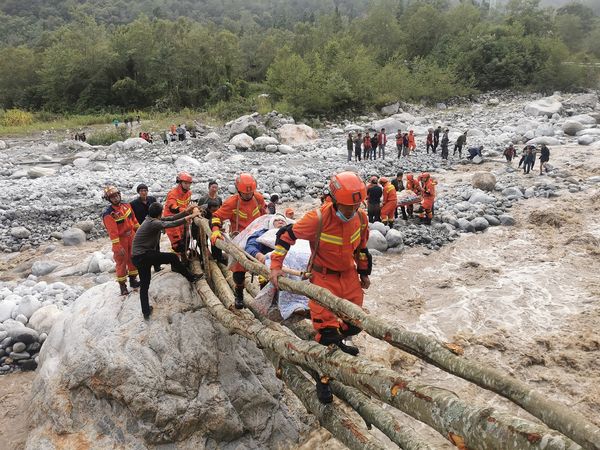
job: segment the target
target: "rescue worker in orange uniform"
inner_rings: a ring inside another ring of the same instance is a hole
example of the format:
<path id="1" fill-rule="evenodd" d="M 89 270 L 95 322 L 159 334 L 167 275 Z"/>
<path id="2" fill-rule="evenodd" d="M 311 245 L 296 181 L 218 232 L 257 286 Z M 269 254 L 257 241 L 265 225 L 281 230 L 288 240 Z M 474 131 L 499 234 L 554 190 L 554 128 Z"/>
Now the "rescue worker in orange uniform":
<path id="1" fill-rule="evenodd" d="M 393 226 L 395 219 L 395 214 L 397 207 L 397 193 L 394 185 L 390 183 L 386 177 L 381 177 L 379 181 L 383 189 L 383 203 L 381 209 L 381 219 L 383 224 L 386 225 Z"/>
<path id="2" fill-rule="evenodd" d="M 417 149 L 415 138 L 413 129 L 409 131 L 408 140 L 409 144 L 408 145 L 410 154 L 411 153 Z"/>
<path id="3" fill-rule="evenodd" d="M 290 246 L 295 244 L 297 239 L 304 239 L 310 242 L 312 253 L 307 270 L 311 283 L 329 290 L 333 294 L 362 307 L 364 295 L 363 289 L 369 288 L 372 262 L 367 246 L 369 235 L 367 214 L 359 207 L 366 198 L 366 188 L 364 183 L 355 172 L 343 172 L 332 177 L 329 186 L 331 202 L 325 202 L 317 209 L 309 212 L 297 222 L 281 228 L 277 235 L 275 250 L 271 254 L 270 280 L 277 289 L 278 278 L 282 273 L 283 263 Z M 323 345 L 335 344 L 343 351 L 354 356 L 358 354 L 358 348 L 343 343 L 343 339 L 360 333 L 361 329 L 342 320 L 330 311 L 311 299 L 309 305 L 313 326 L 317 332 L 315 340 Z M 317 396 L 322 403 L 332 402 L 332 395 L 327 377 L 319 377 L 316 384 Z"/>
<path id="4" fill-rule="evenodd" d="M 135 233 L 140 226 L 131 207 L 128 203 L 122 203 L 120 191 L 115 186 L 107 186 L 104 190 L 104 199 L 108 200 L 110 204 L 103 213 L 102 218 L 105 227 L 111 240 L 114 260 L 116 264 L 116 279 L 119 284 L 121 295 L 129 295 L 126 283 L 127 276 L 129 276 L 130 288 L 135 289 L 141 285 L 137 279 L 138 272 L 137 268 L 132 261 L 132 244 Z"/>
<path id="5" fill-rule="evenodd" d="M 164 206 L 162 216 L 167 217 L 178 214 L 186 210 L 189 206 L 192 194 L 190 189 L 193 182 L 192 176 L 187 172 L 179 172 L 176 177 L 176 181 L 177 185 L 168 192 Z M 172 250 L 176 253 L 180 254 L 184 252 L 184 225 L 176 227 L 166 228 L 165 231 L 171 243 Z"/>
<path id="6" fill-rule="evenodd" d="M 263 195 L 257 192 L 257 183 L 254 177 L 248 173 L 242 173 L 235 179 L 235 185 L 238 193 L 229 197 L 213 215 L 211 221 L 212 230 L 211 239 L 211 244 L 215 247 L 217 239 L 222 239 L 221 229 L 224 221 L 229 220 L 231 221 L 230 233 L 234 236 L 243 230 L 258 217 L 266 214 L 266 206 Z M 235 286 L 235 305 L 236 309 L 244 309 L 243 294 L 245 283 L 245 270 L 243 266 L 236 262 L 231 269 Z"/>
<path id="7" fill-rule="evenodd" d="M 436 184 L 435 180 L 431 177 L 429 173 L 425 172 L 419 176 L 419 180 L 421 185 L 422 193 L 422 200 L 421 204 L 423 211 L 419 215 L 421 221 L 430 226 L 433 216 L 433 212 L 435 199 L 435 188 Z"/>
<path id="8" fill-rule="evenodd" d="M 407 180 L 405 189 L 413 192 L 417 195 L 421 195 L 421 188 L 419 182 L 415 180 L 413 174 L 408 174 L 406 178 Z M 409 218 L 413 218 L 414 208 L 412 204 L 411 205 L 407 205 L 406 210 Z"/>

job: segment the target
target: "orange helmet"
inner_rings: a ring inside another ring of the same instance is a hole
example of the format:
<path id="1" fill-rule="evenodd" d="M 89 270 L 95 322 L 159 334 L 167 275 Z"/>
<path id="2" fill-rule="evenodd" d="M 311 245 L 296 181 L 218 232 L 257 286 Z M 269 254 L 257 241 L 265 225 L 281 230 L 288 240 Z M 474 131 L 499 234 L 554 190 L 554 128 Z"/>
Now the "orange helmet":
<path id="1" fill-rule="evenodd" d="M 425 179 L 425 180 L 430 178 L 430 174 L 427 172 L 423 172 L 425 173 L 420 173 L 422 174 L 418 177 L 421 179 Z"/>
<path id="2" fill-rule="evenodd" d="M 411 180 L 411 182 L 414 178 L 413 174 L 407 174 L 407 180 Z"/>
<path id="3" fill-rule="evenodd" d="M 187 182 L 192 183 L 193 181 L 192 176 L 187 172 L 183 171 L 178 173 L 176 179 L 176 183 L 183 182 Z"/>
<path id="4" fill-rule="evenodd" d="M 247 173 L 242 173 L 235 179 L 235 187 L 239 193 L 254 193 L 257 187 L 257 183 L 255 179 L 251 174 Z"/>
<path id="5" fill-rule="evenodd" d="M 381 177 L 379 180 L 380 184 L 383 185 L 389 182 L 389 180 L 385 177 Z"/>
<path id="6" fill-rule="evenodd" d="M 120 196 L 120 192 L 117 187 L 111 185 L 104 187 L 103 194 L 103 199 L 108 200 L 110 201 L 110 197 L 115 194 L 119 194 Z"/>
<path id="7" fill-rule="evenodd" d="M 352 172 L 342 172 L 332 177 L 329 186 L 330 194 L 334 202 L 344 205 L 354 205 L 359 204 L 366 199 L 366 187 L 364 183 L 356 173 Z"/>

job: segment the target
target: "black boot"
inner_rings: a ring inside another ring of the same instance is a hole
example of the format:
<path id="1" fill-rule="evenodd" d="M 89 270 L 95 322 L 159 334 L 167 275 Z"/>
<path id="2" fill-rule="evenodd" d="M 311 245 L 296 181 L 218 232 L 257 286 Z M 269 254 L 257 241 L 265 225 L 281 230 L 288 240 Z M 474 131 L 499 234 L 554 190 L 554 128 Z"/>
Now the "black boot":
<path id="1" fill-rule="evenodd" d="M 153 306 L 150 306 L 149 308 L 149 312 L 148 314 L 144 314 L 144 318 L 145 320 L 149 320 L 151 313 L 152 315 L 153 310 Z"/>
<path id="2" fill-rule="evenodd" d="M 235 288 L 235 308 L 238 309 L 244 309 L 244 298 L 243 300 L 244 287 L 243 285 L 239 286 L 240 285 L 236 285 Z"/>
<path id="3" fill-rule="evenodd" d="M 323 345 L 327 346 L 333 344 L 339 348 L 344 352 L 353 356 L 357 356 L 359 353 L 359 349 L 356 347 L 344 344 L 342 340 L 344 337 L 337 328 L 325 328 L 319 331 L 321 336 L 318 342 Z"/>
<path id="4" fill-rule="evenodd" d="M 333 402 L 333 395 L 331 389 L 329 385 L 329 380 L 326 376 L 316 380 L 316 392 L 318 399 L 321 403 L 326 404 Z"/>
<path id="5" fill-rule="evenodd" d="M 121 296 L 125 296 L 129 294 L 129 292 L 127 288 L 126 282 L 122 281 L 120 281 L 119 284 L 120 288 L 120 292 Z"/>
<path id="6" fill-rule="evenodd" d="M 136 276 L 129 276 L 129 280 L 130 286 L 132 289 L 136 289 L 140 287 L 140 282 L 138 281 Z"/>

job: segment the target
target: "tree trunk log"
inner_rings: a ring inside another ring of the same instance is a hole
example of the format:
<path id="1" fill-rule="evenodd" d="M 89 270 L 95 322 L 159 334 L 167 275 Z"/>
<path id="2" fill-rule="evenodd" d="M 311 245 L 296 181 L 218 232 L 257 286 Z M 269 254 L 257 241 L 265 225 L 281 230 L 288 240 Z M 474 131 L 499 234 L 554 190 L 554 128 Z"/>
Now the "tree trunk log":
<path id="1" fill-rule="evenodd" d="M 587 449 L 600 450 L 600 429 L 581 415 L 554 401 L 545 398 L 540 394 L 534 391 L 525 383 L 502 373 L 495 369 L 481 365 L 452 352 L 461 351 L 420 333 L 410 332 L 397 327 L 391 326 L 384 321 L 366 313 L 359 307 L 334 295 L 330 291 L 308 283 L 280 277 L 279 282 L 281 288 L 309 297 L 330 310 L 343 319 L 361 328 L 373 337 L 383 340 L 446 371 L 494 392 L 512 401 L 551 427 L 557 429 Z M 249 261 L 241 250 L 234 245 L 220 240 L 216 245 L 230 254 L 247 269 L 255 273 L 268 276 L 270 271 L 263 265 Z"/>
<path id="2" fill-rule="evenodd" d="M 301 340 L 294 336 L 266 327 L 253 317 L 234 313 L 225 308 L 204 280 L 197 282 L 197 289 L 207 308 L 219 323 L 231 331 L 252 340 L 259 348 L 271 350 L 281 357 L 296 365 L 305 366 L 369 394 L 403 411 L 409 415 L 429 425 L 453 443 L 462 443 L 470 449 L 488 450 L 493 449 L 504 450 L 508 448 L 518 449 L 573 450 L 581 448 L 562 435 L 547 428 L 521 419 L 497 412 L 493 408 L 477 407 L 467 404 L 449 391 L 416 383 L 402 378 L 395 372 L 363 358 L 350 356 L 340 351 L 311 342 Z"/>

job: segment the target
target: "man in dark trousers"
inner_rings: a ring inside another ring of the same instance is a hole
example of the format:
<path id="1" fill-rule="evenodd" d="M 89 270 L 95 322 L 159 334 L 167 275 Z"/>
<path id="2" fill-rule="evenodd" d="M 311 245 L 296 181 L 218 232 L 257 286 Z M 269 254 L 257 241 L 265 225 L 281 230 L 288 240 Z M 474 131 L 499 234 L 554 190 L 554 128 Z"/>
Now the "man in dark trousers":
<path id="1" fill-rule="evenodd" d="M 358 134 L 354 142 L 355 154 L 355 161 L 361 161 L 361 145 L 363 140 L 362 135 L 362 133 L 358 133 Z"/>
<path id="2" fill-rule="evenodd" d="M 399 173 L 398 171 L 396 178 L 392 179 L 391 182 L 397 192 L 404 191 L 403 173 L 401 170 Z M 408 219 L 405 206 L 401 206 L 399 207 L 402 213 L 403 219 L 406 220 Z M 397 218 L 398 214 L 398 209 L 396 209 L 395 218 Z"/>
<path id="3" fill-rule="evenodd" d="M 383 188 L 379 184 L 377 176 L 372 176 L 369 184 L 367 187 L 367 197 L 368 215 L 368 219 L 370 223 L 379 222 L 381 221 L 380 212 L 381 214 L 381 200 L 383 193 Z"/>
<path id="4" fill-rule="evenodd" d="M 433 153 L 436 153 L 438 147 L 440 143 L 440 133 L 442 132 L 442 128 L 443 127 L 439 126 L 434 130 L 433 137 Z"/>
<path id="5" fill-rule="evenodd" d="M 141 307 L 144 318 L 148 320 L 153 309 L 149 304 L 148 294 L 151 278 L 150 267 L 162 264 L 171 264 L 172 271 L 182 274 L 188 281 L 194 282 L 200 278 L 193 275 L 181 262 L 176 254 L 161 252 L 156 250 L 160 240 L 161 233 L 165 228 L 176 227 L 190 222 L 195 217 L 200 215 L 199 211 L 192 213 L 195 206 L 191 206 L 177 214 L 163 218 L 161 217 L 163 208 L 161 204 L 155 201 L 149 208 L 147 217 L 138 230 L 133 240 L 132 259 L 139 272 L 140 278 L 140 295 Z"/>
<path id="6" fill-rule="evenodd" d="M 455 143 L 454 151 L 453 152 L 453 156 L 455 155 L 458 150 L 459 156 L 459 158 L 462 158 L 462 149 L 465 144 L 466 146 L 467 132 L 466 130 L 463 134 L 458 137 Z"/>

